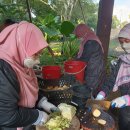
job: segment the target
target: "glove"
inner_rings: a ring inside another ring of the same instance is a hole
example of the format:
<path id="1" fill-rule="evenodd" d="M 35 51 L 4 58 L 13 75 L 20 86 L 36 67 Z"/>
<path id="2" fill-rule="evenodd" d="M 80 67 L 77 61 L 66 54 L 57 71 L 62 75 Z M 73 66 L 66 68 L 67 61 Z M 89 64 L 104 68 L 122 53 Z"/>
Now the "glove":
<path id="1" fill-rule="evenodd" d="M 95 99 L 96 100 L 104 100 L 105 98 L 105 94 L 106 96 L 105 92 L 101 91 L 100 91 Z"/>
<path id="2" fill-rule="evenodd" d="M 32 125 L 37 125 L 41 126 L 47 122 L 49 118 L 49 115 L 46 113 L 42 111 L 39 111 L 38 109 L 39 115 L 37 121 Z"/>
<path id="3" fill-rule="evenodd" d="M 112 99 L 111 106 L 113 108 L 117 107 L 118 108 L 122 108 L 126 106 L 130 106 L 130 96 L 128 95 L 124 95 L 126 96 L 122 96 L 117 98 L 113 100 Z"/>
<path id="4" fill-rule="evenodd" d="M 43 97 L 38 103 L 38 107 L 41 108 L 43 108 L 45 111 L 50 113 L 53 112 L 59 111 L 59 110 L 56 106 L 49 102 L 48 102 L 46 97 Z"/>

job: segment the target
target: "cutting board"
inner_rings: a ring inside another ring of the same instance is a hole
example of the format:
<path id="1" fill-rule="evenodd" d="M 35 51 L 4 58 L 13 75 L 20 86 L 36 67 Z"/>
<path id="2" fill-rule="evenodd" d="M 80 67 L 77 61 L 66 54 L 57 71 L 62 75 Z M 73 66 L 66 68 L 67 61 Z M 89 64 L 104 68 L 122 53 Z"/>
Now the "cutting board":
<path id="1" fill-rule="evenodd" d="M 111 101 L 116 98 L 120 97 L 121 95 L 120 91 L 119 90 L 115 92 L 110 92 L 110 93 L 105 99 L 105 100 L 110 101 Z"/>

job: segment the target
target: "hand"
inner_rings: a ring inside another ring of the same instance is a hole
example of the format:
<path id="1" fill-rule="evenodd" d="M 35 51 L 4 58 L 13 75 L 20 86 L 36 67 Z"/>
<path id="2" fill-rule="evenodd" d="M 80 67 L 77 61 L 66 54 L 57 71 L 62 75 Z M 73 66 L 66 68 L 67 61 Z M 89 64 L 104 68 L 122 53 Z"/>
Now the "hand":
<path id="1" fill-rule="evenodd" d="M 111 106 L 112 108 L 116 108 L 114 107 L 118 108 L 122 108 L 126 106 L 130 106 L 130 96 L 128 95 L 124 95 L 126 96 L 122 96 L 117 98 L 113 100 L 112 99 Z"/>
<path id="2" fill-rule="evenodd" d="M 96 100 L 104 100 L 105 98 L 105 93 L 102 91 L 100 91 L 95 99 Z"/>
<path id="3" fill-rule="evenodd" d="M 46 113 L 42 111 L 39 111 L 38 109 L 39 115 L 37 121 L 32 125 L 40 125 L 41 126 L 46 123 L 49 119 L 49 115 Z"/>
<path id="4" fill-rule="evenodd" d="M 38 106 L 39 108 L 43 108 L 45 111 L 50 113 L 53 112 L 58 111 L 58 108 L 54 105 L 52 103 L 48 102 L 46 97 L 44 97 L 39 101 Z"/>

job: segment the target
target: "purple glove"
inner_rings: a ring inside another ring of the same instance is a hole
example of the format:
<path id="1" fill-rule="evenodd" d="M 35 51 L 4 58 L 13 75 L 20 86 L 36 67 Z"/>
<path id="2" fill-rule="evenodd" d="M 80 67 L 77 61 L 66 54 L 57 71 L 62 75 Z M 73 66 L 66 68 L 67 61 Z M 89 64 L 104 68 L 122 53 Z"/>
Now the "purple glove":
<path id="1" fill-rule="evenodd" d="M 100 91 L 95 99 L 96 100 L 104 100 L 105 98 L 105 94 L 106 96 L 105 92 L 101 91 Z"/>
<path id="2" fill-rule="evenodd" d="M 111 106 L 112 108 L 116 108 L 114 107 L 118 108 L 122 108 L 126 106 L 130 106 L 130 96 L 128 95 L 124 95 L 126 96 L 122 96 L 117 98 L 113 100 L 112 99 Z"/>

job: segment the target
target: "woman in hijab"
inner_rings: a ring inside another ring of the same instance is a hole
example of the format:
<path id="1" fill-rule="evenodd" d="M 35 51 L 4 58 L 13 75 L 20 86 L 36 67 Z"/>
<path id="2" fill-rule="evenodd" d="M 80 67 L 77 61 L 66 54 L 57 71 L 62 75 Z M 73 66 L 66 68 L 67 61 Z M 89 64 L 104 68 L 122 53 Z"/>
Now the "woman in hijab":
<path id="1" fill-rule="evenodd" d="M 90 94 L 90 90 L 94 92 L 95 93 L 100 85 L 102 81 L 104 72 L 104 58 L 102 44 L 98 37 L 96 35 L 87 25 L 83 24 L 80 24 L 75 28 L 74 33 L 78 39 L 79 39 L 81 43 L 80 44 L 80 48 L 77 56 L 77 60 L 80 60 L 86 62 L 87 66 L 85 70 L 85 85 L 84 85 L 86 88 L 86 95 L 87 93 L 89 98 Z M 82 100 L 75 97 L 73 97 L 72 102 L 73 103 L 78 105 L 79 107 L 83 105 L 82 103 L 81 105 Z M 82 90 L 80 93 L 82 94 Z"/>
<path id="2" fill-rule="evenodd" d="M 115 92 L 118 90 L 120 91 L 121 95 L 122 96 L 117 98 L 113 100 L 112 100 L 111 104 L 112 108 L 119 108 L 119 130 L 130 130 L 130 24 L 126 24 L 121 30 L 118 37 L 120 43 L 122 48 L 125 52 L 125 54 L 121 55 L 116 62 L 112 65 L 110 77 L 105 81 L 103 87 L 102 86 L 102 91 L 99 92 L 96 98 L 97 100 L 101 100 L 105 99 L 105 98 L 110 92 L 111 91 Z"/>
<path id="3" fill-rule="evenodd" d="M 34 108 L 35 104 L 38 99 L 38 85 L 36 77 L 32 68 L 36 65 L 39 64 L 39 56 L 43 49 L 47 47 L 48 45 L 43 36 L 42 32 L 34 25 L 25 21 L 21 21 L 23 22 L 13 24 L 5 28 L 0 34 L 0 118 L 0 130 L 14 130 L 18 129 L 20 130 L 29 125 L 39 125 L 43 124 L 47 121 L 49 117 L 47 113 Z M 41 109 L 45 107 L 46 112 L 50 112 L 51 108 L 56 108 L 53 104 L 49 103 L 45 97 L 43 97 L 38 104 L 38 105 Z"/>

